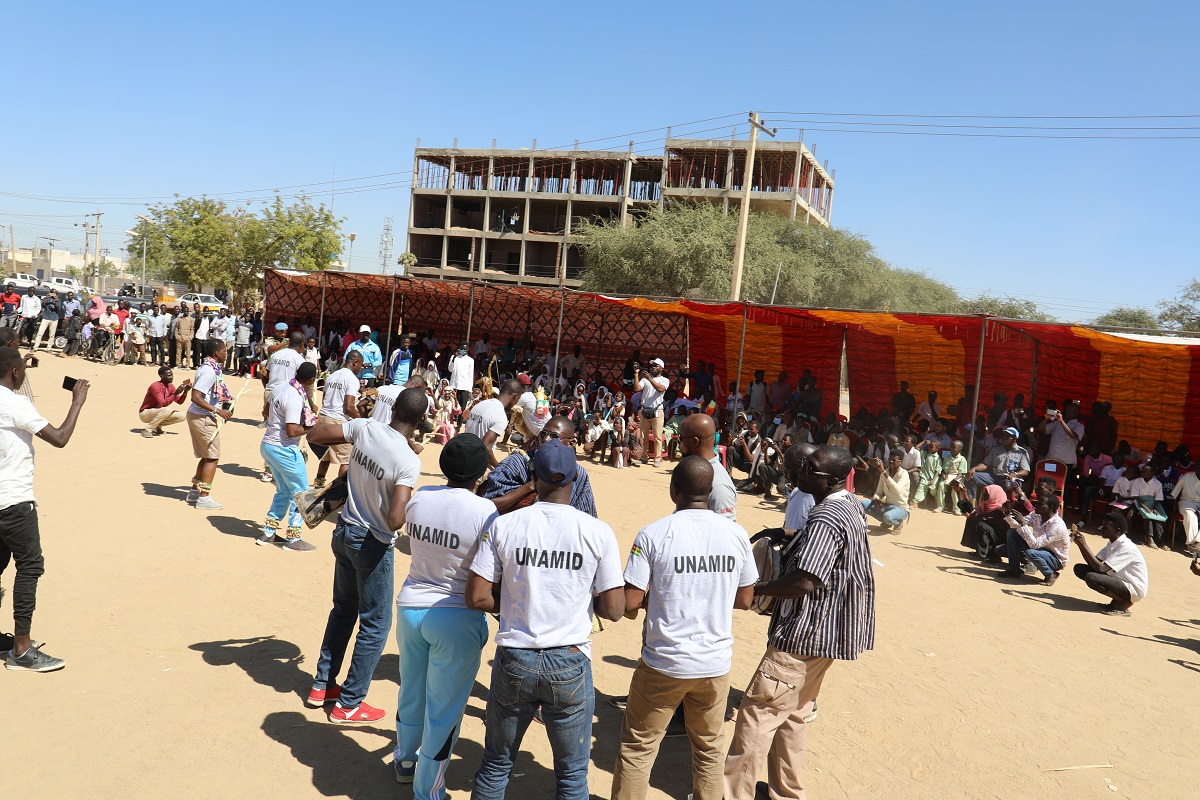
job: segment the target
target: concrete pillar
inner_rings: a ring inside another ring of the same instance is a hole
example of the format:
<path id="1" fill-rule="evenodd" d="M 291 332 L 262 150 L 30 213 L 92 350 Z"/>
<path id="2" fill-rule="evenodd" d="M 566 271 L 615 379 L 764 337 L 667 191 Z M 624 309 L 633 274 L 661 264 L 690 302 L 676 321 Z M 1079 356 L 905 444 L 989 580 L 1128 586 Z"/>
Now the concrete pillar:
<path id="1" fill-rule="evenodd" d="M 733 147 L 733 141 L 731 138 L 728 150 L 727 165 L 722 194 L 723 196 L 723 211 L 727 216 L 729 212 L 729 194 L 732 189 L 732 185 L 734 169 L 734 160 L 736 151 Z"/>
<path id="2" fill-rule="evenodd" d="M 480 271 L 485 269 L 487 263 L 488 233 L 490 229 L 492 183 L 494 178 L 494 157 L 489 155 L 486 176 L 484 205 L 483 210 L 483 231 L 481 238 L 479 260 L 477 267 Z"/>
<path id="3" fill-rule="evenodd" d="M 448 234 L 451 224 L 452 191 L 454 175 L 456 164 L 456 155 L 451 155 L 444 193 L 445 201 L 442 240 L 442 249 L 440 267 L 444 271 L 448 264 Z"/>
<path id="4" fill-rule="evenodd" d="M 633 161 L 632 148 L 632 142 L 630 142 L 629 151 L 624 160 L 623 179 L 620 193 L 619 222 L 623 227 L 627 225 L 628 215 L 628 210 L 630 205 L 631 175 Z"/>
<path id="5" fill-rule="evenodd" d="M 661 175 L 660 180 L 660 192 L 659 207 L 661 211 L 665 206 L 665 196 L 668 183 L 668 172 L 670 144 L 672 129 L 668 127 L 664 146 Z"/>

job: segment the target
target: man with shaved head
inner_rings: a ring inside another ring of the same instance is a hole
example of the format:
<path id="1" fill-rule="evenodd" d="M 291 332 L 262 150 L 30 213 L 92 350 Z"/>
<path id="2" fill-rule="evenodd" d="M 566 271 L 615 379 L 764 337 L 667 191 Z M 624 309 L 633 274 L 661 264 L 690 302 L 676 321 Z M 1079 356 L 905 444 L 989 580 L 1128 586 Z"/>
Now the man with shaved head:
<path id="1" fill-rule="evenodd" d="M 728 693 L 733 644 L 732 621 L 734 608 L 749 609 L 758 575 L 746 530 L 709 509 L 715 471 L 704 455 L 685 455 L 673 471 L 669 492 L 676 512 L 644 528 L 636 537 L 625 573 L 625 605 L 627 614 L 646 608 L 641 658 L 632 679 L 624 717 L 611 797 L 615 800 L 641 800 L 646 797 L 651 769 L 675 709 L 682 704 L 685 728 L 692 744 L 693 796 L 698 800 L 719 800 L 722 796 L 723 715 Z"/>
<path id="2" fill-rule="evenodd" d="M 482 496 L 493 501 L 502 515 L 531 504 L 537 500 L 531 456 L 519 450 L 504 458 L 489 474 L 482 485 L 480 492 Z M 576 431 L 574 423 L 566 417 L 556 416 L 547 421 L 530 450 L 530 455 L 540 446 L 552 440 L 557 440 L 572 449 L 576 446 Z M 577 472 L 571 487 L 570 505 L 594 517 L 598 516 L 588 474 L 582 465 L 577 465 Z"/>
<path id="3" fill-rule="evenodd" d="M 835 660 L 851 660 L 873 647 L 875 623 L 875 589 L 865 515 L 861 502 L 844 488 L 855 461 L 844 447 L 820 446 L 797 466 L 797 488 L 809 493 L 816 502 L 778 579 L 755 585 L 754 593 L 778 598 L 770 622 L 767 651 L 745 691 L 725 766 L 724 789 L 725 800 L 751 800 L 760 788 L 755 785 L 765 766 L 768 778 L 760 792 L 773 798 L 803 798 L 802 768 L 807 729 L 825 674 Z"/>
<path id="4" fill-rule="evenodd" d="M 681 454 L 685 456 L 695 455 L 703 458 L 713 467 L 714 473 L 712 489 L 709 494 L 708 509 L 736 523 L 736 504 L 737 494 L 732 479 L 721 463 L 715 451 L 716 428 L 713 419 L 705 414 L 692 414 L 686 418 L 680 426 L 678 435 Z"/>

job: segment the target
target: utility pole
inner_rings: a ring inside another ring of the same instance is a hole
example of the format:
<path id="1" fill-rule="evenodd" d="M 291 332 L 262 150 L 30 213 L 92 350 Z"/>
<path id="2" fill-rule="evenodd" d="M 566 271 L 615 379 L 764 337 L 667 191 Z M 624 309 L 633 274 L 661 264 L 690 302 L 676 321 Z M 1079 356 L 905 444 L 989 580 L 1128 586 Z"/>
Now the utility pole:
<path id="1" fill-rule="evenodd" d="M 769 129 L 763 126 L 756 112 L 749 112 L 750 133 L 743 179 L 743 187 L 733 261 L 733 272 L 730 299 L 737 302 L 740 298 L 740 294 L 744 262 L 751 189 L 754 171 L 757 137 L 760 130 L 774 138 L 778 129 Z"/>
<path id="2" fill-rule="evenodd" d="M 101 225 L 101 220 L 102 212 L 98 209 L 95 215 L 96 220 L 95 227 L 95 251 L 97 255 L 97 262 L 98 264 L 97 273 L 98 278 L 101 271 L 103 262 L 100 259 L 101 248 L 100 247 Z"/>
<path id="3" fill-rule="evenodd" d="M 392 251 L 394 239 L 393 228 L 393 217 L 389 216 L 385 218 L 385 223 L 380 242 L 380 251 L 381 274 L 387 274 L 392 264 Z"/>

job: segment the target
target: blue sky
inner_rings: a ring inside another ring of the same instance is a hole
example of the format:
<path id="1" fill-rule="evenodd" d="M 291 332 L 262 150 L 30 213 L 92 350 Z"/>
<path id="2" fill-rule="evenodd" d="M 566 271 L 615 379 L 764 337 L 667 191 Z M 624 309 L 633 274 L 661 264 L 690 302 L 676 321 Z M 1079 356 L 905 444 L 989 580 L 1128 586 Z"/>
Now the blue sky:
<path id="1" fill-rule="evenodd" d="M 358 270 L 375 266 L 384 216 L 396 217 L 396 253 L 404 249 L 408 187 L 349 193 L 349 178 L 411 171 L 414 144 L 464 147 L 554 145 L 599 138 L 670 125 L 678 132 L 734 124 L 735 117 L 683 128 L 680 123 L 760 109 L 769 125 L 809 128 L 805 138 L 838 171 L 833 223 L 866 234 L 889 262 L 935 275 L 970 294 L 983 290 L 1032 298 L 1063 319 L 1088 319 L 1117 304 L 1151 305 L 1200 272 L 1195 239 L 1200 140 L 1063 140 L 939 137 L 813 132 L 815 113 L 1044 116 L 1200 115 L 1195 44 L 1200 8 L 1190 3 L 1075 2 L 986 4 L 858 2 L 829 7 L 760 3 L 457 4 L 217 2 L 203 4 L 16 4 L 7 9 L 3 55 L 10 76 L 3 98 L 4 193 L 85 200 L 59 202 L 0 195 L 0 224 L 16 226 L 18 246 L 30 246 L 36 236 L 61 236 L 72 249 L 82 250 L 81 214 L 104 209 L 104 245 L 117 246 L 148 198 L 313 184 L 312 196 L 326 200 L 335 168 L 341 187 L 334 210 L 358 236 L 353 255 Z M 1193 127 L 1171 135 L 1200 136 L 1200 116 L 1188 119 L 1071 121 L 941 120 L 945 123 Z M 405 183 L 407 174 L 356 183 Z"/>

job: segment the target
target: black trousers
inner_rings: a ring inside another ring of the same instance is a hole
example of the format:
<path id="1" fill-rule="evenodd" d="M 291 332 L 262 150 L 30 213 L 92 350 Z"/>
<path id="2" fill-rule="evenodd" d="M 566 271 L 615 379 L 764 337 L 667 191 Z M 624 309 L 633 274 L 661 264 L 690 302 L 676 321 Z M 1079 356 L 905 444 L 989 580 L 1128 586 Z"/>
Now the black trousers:
<path id="1" fill-rule="evenodd" d="M 1110 596 L 1115 596 L 1125 600 L 1132 600 L 1129 588 L 1116 576 L 1093 571 L 1087 563 L 1074 565 L 1074 574 L 1084 581 L 1091 590 Z"/>
<path id="2" fill-rule="evenodd" d="M 15 635 L 29 635 L 35 603 L 37 582 L 44 572 L 44 562 L 40 541 L 36 502 L 23 502 L 0 510 L 0 575 L 5 570 L 11 561 L 15 561 L 16 572 L 12 587 L 14 626 Z"/>
<path id="3" fill-rule="evenodd" d="M 157 365 L 165 363 L 166 356 L 164 344 L 162 337 L 150 337 L 149 348 L 150 361 L 152 365 Z"/>

